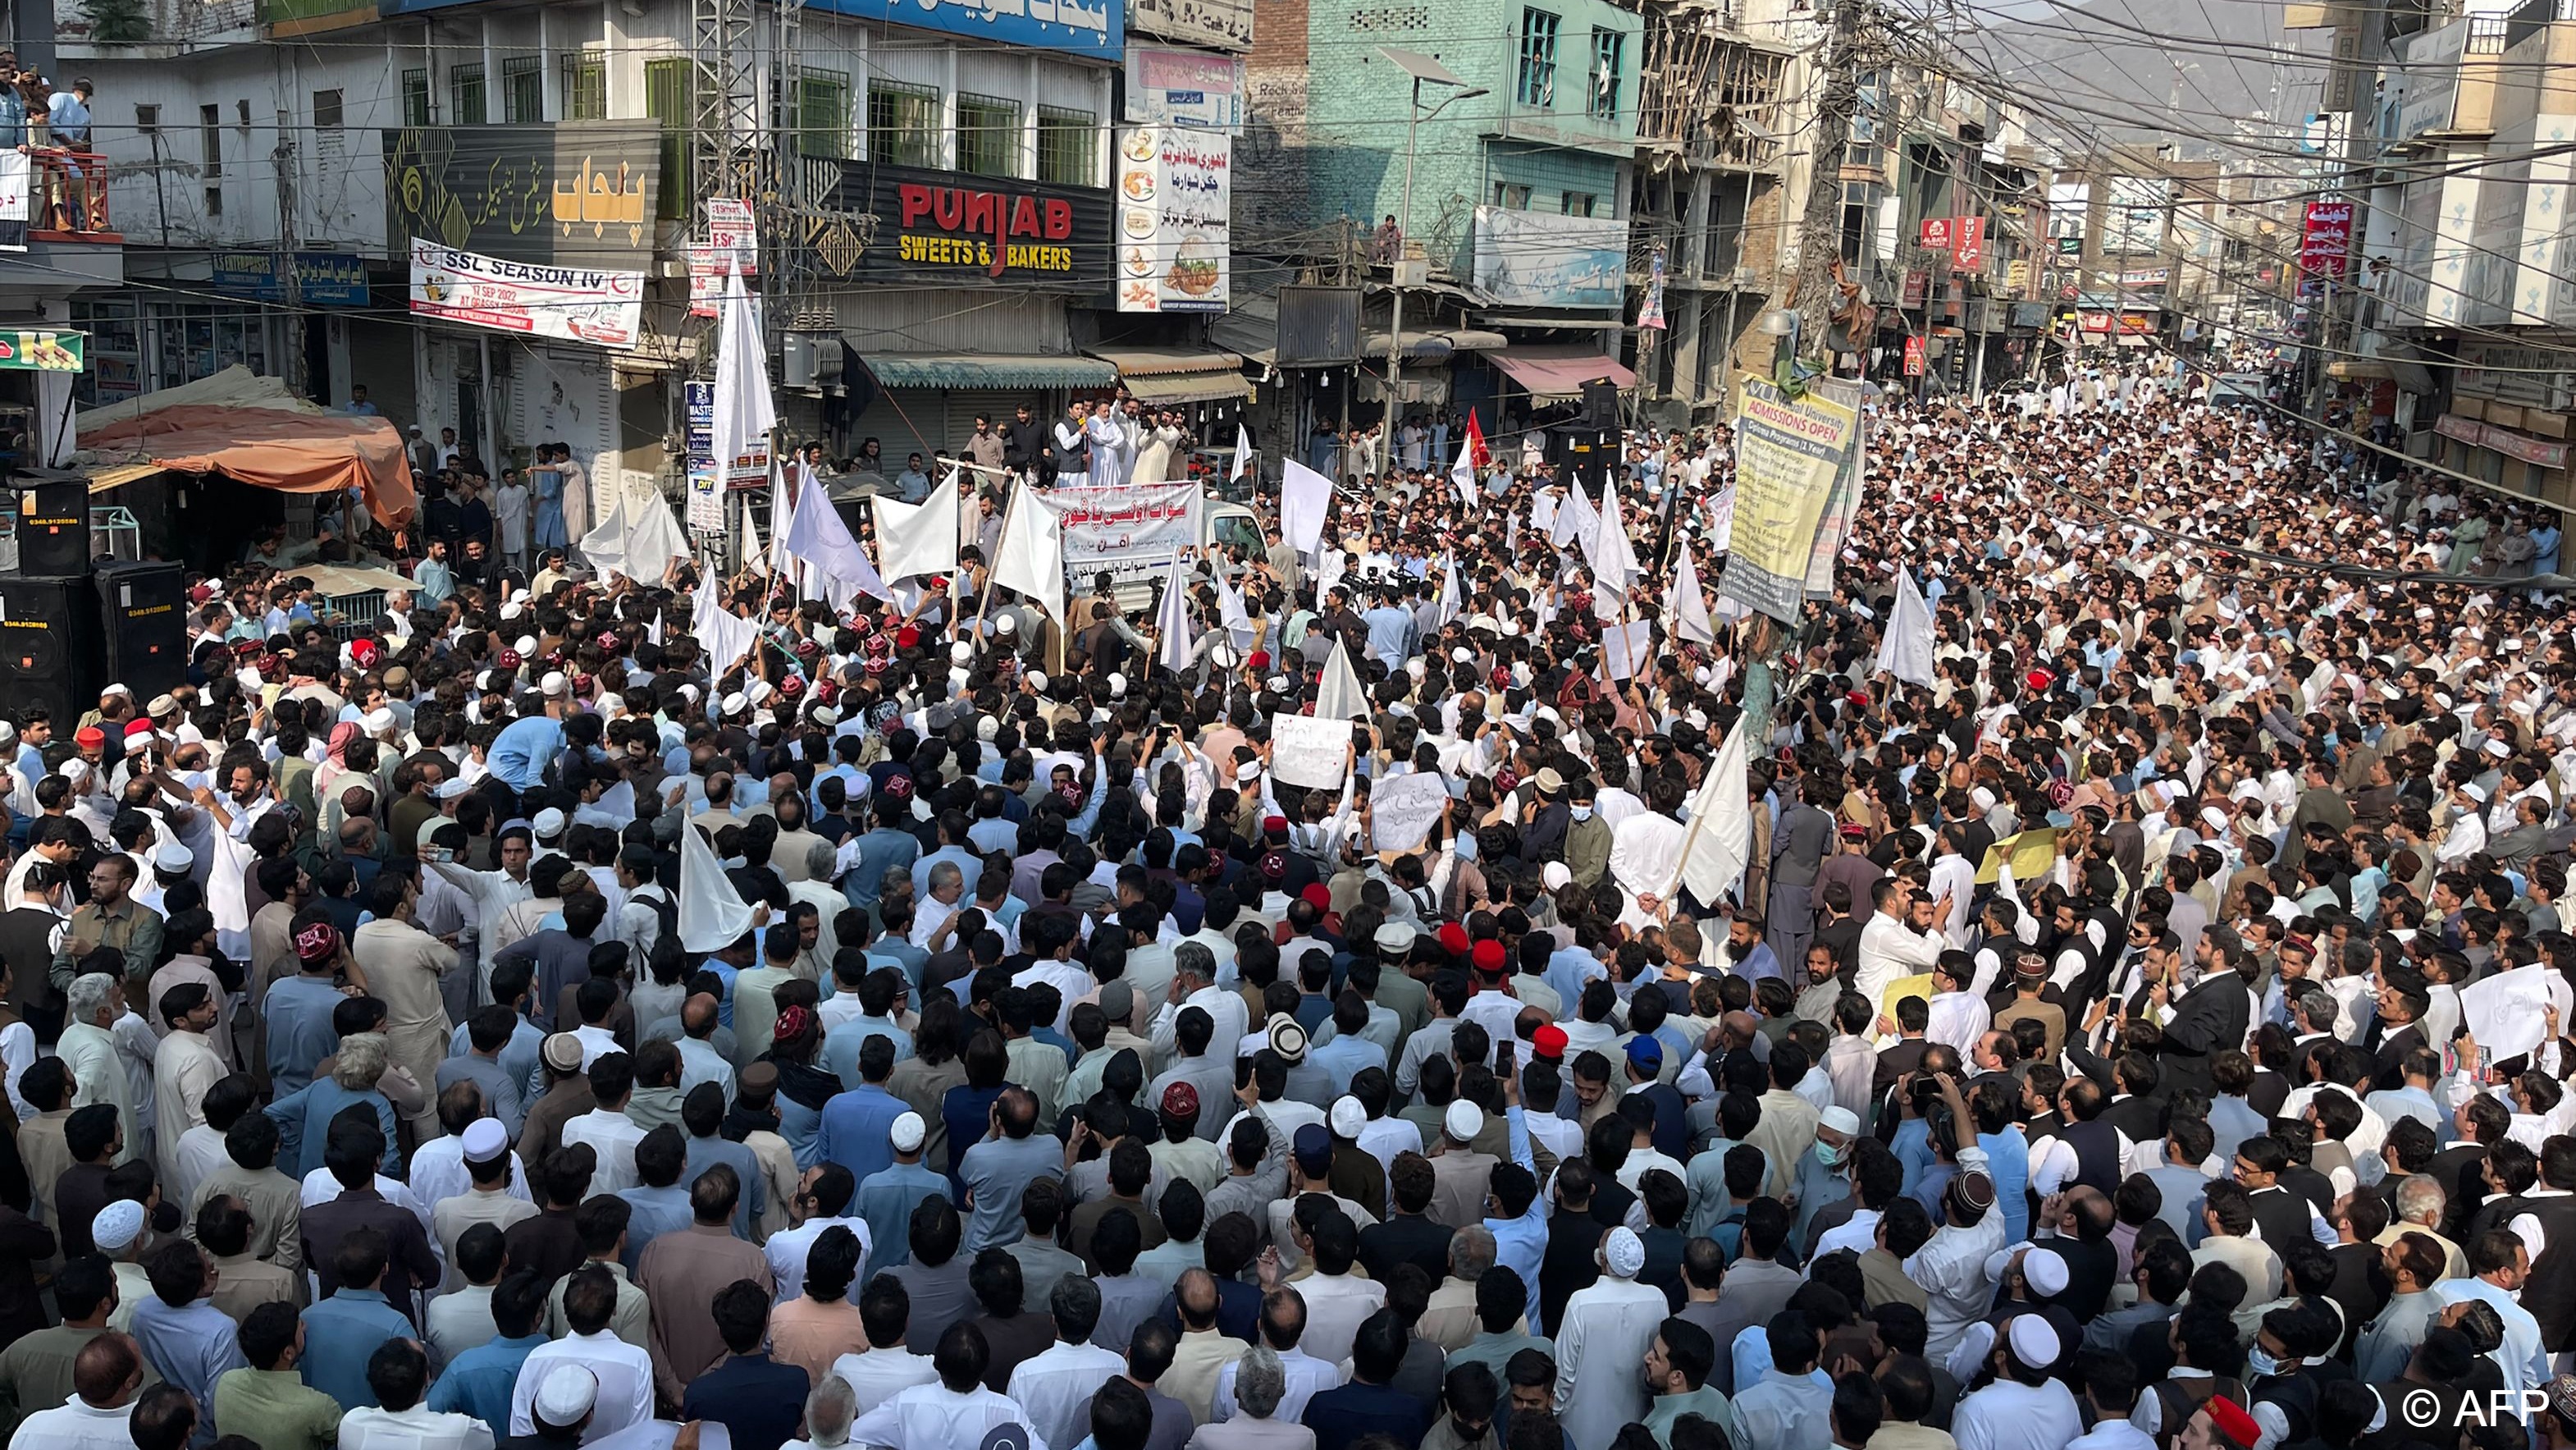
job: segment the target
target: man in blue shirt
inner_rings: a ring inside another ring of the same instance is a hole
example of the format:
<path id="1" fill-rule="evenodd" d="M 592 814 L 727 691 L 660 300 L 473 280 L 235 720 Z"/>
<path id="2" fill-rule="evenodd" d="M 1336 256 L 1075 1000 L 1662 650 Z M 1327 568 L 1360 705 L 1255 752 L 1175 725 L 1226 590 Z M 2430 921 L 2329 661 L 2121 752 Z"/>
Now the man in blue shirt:
<path id="1" fill-rule="evenodd" d="M 894 1162 L 860 1182 L 849 1213 L 868 1222 L 872 1251 L 860 1277 L 864 1283 L 882 1270 L 909 1262 L 909 1222 L 914 1208 L 925 1199 L 948 1193 L 948 1179 L 923 1164 L 927 1125 L 919 1114 L 907 1111 L 895 1120 L 887 1135 Z"/>
<path id="2" fill-rule="evenodd" d="M 447 544 L 445 540 L 433 538 L 427 543 L 425 557 L 414 567 L 413 580 L 417 601 L 423 607 L 434 607 L 454 595 L 454 580 L 452 569 L 447 559 Z"/>
<path id="3" fill-rule="evenodd" d="M 486 759 L 492 776 L 515 791 L 524 792 L 540 784 L 546 767 L 565 746 L 565 733 L 562 718 L 569 708 L 569 691 L 545 697 L 543 712 L 529 714 L 505 727 L 495 739 Z"/>
<path id="4" fill-rule="evenodd" d="M 735 1445 L 745 1450 L 774 1450 L 795 1436 L 812 1383 L 804 1367 L 776 1362 L 764 1349 L 771 1308 L 770 1293 L 748 1280 L 738 1281 L 717 1292 L 712 1305 L 713 1321 L 729 1353 L 690 1382 L 684 1392 L 681 1409 L 683 1421 L 711 1421 L 726 1426 Z"/>
<path id="5" fill-rule="evenodd" d="M 891 867 L 912 867 L 922 854 L 920 840 L 904 827 L 910 822 L 909 800 L 881 793 L 871 797 L 875 826 L 857 839 L 855 864 L 843 878 L 843 891 L 854 908 L 874 913 L 879 902 L 884 872 Z"/>
<path id="6" fill-rule="evenodd" d="M 301 1366 L 306 1384 L 331 1396 L 346 1410 L 377 1405 L 377 1398 L 366 1377 L 366 1364 L 377 1348 L 389 1339 L 417 1337 L 417 1331 L 381 1290 L 390 1258 L 386 1237 L 372 1228 L 360 1228 L 345 1236 L 332 1257 L 339 1288 L 328 1297 L 303 1311 L 307 1346 Z"/>
<path id="7" fill-rule="evenodd" d="M 445 1368 L 430 1390 L 426 1407 L 436 1412 L 461 1412 L 481 1419 L 500 1438 L 508 1433 L 513 1387 L 530 1352 L 549 1342 L 541 1324 L 546 1304 L 546 1284 L 535 1272 L 523 1270 L 506 1275 L 492 1293 L 491 1310 L 498 1333 L 490 1342 L 462 1353 Z"/>
<path id="8" fill-rule="evenodd" d="M 817 1142 L 818 1159 L 848 1167 L 855 1180 L 863 1182 L 893 1162 L 890 1134 L 893 1124 L 910 1109 L 884 1087 L 896 1061 L 895 1042 L 887 1036 L 867 1036 L 857 1055 L 860 1086 L 832 1097 L 823 1107 Z"/>
<path id="9" fill-rule="evenodd" d="M 1432 1425 L 1431 1403 L 1394 1387 L 1392 1382 L 1403 1367 L 1409 1334 L 1393 1310 L 1380 1309 L 1360 1325 L 1352 1347 L 1352 1379 L 1341 1386 L 1315 1394 L 1305 1406 L 1301 1422 L 1314 1432 L 1316 1450 L 1344 1450 L 1370 1435 L 1391 1434 L 1402 1444 L 1418 1444 Z"/>
<path id="10" fill-rule="evenodd" d="M 1388 586 L 1379 588 L 1377 604 L 1361 616 L 1367 630 L 1367 651 L 1384 662 L 1391 672 L 1402 674 L 1405 660 L 1413 654 L 1418 643 L 1418 630 L 1412 613 L 1400 606 L 1398 588 Z"/>
<path id="11" fill-rule="evenodd" d="M 248 1365 L 238 1343 L 237 1324 L 208 1298 L 211 1275 L 205 1252 L 194 1243 L 178 1239 L 156 1250 L 145 1267 L 153 1292 L 136 1306 L 132 1323 L 133 1335 L 146 1360 L 168 1381 L 185 1390 L 198 1407 L 197 1426 L 188 1443 L 199 1450 L 215 1440 L 214 1407 L 215 1383 L 223 1374 Z"/>

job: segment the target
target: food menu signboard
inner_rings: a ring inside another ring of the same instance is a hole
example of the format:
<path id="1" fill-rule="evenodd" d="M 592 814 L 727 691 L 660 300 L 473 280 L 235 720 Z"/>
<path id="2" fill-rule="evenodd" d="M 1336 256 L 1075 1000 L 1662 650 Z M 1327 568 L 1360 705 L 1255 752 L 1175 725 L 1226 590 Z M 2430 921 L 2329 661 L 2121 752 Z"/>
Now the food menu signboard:
<path id="1" fill-rule="evenodd" d="M 1114 202 L 1118 211 L 1117 309 L 1122 312 L 1225 312 L 1229 304 L 1231 138 L 1221 133 L 1166 126 L 1142 126 L 1120 132 Z"/>

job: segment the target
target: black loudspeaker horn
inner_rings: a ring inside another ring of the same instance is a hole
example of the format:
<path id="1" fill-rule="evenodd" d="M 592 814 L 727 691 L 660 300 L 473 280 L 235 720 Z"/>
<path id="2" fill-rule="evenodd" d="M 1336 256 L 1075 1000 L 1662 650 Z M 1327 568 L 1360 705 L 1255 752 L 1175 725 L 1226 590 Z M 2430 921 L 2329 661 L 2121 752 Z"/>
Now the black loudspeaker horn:
<path id="1" fill-rule="evenodd" d="M 187 601 L 183 566 L 175 562 L 147 561 L 101 566 L 95 576 L 104 640 L 105 672 L 109 680 L 126 685 L 140 704 L 185 682 L 187 664 Z"/>
<path id="2" fill-rule="evenodd" d="M 13 476 L 8 483 L 19 553 L 17 573 L 32 577 L 64 577 L 86 573 L 91 566 L 87 479 L 50 474 Z"/>
<path id="3" fill-rule="evenodd" d="M 27 709 L 47 710 L 58 732 L 67 734 L 79 715 L 94 704 L 103 679 L 100 673 L 104 651 L 99 612 L 88 576 L 44 577 L 22 575 L 0 578 L 0 697 L 20 721 Z"/>
<path id="4" fill-rule="evenodd" d="M 1619 412 L 1619 390 L 1615 383 L 1605 378 L 1583 383 L 1584 427 L 1616 432 L 1621 426 Z"/>

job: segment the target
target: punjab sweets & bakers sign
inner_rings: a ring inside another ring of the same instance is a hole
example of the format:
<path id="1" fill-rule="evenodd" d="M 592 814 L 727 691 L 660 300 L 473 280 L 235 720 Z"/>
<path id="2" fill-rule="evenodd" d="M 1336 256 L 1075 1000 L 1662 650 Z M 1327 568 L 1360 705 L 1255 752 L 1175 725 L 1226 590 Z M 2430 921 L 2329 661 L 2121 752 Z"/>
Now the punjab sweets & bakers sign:
<path id="1" fill-rule="evenodd" d="M 875 214 L 877 229 L 854 274 L 859 279 L 921 285 L 1026 289 L 1104 295 L 1111 289 L 1114 258 L 1111 203 L 1108 191 L 969 174 L 854 163 L 845 169 L 836 207 Z"/>

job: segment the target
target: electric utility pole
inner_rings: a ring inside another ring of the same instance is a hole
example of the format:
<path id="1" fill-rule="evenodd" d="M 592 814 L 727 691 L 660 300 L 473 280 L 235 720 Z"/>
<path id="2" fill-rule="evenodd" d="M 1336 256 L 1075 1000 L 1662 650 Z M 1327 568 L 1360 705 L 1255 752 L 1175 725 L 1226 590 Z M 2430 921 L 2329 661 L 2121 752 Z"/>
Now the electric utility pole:
<path id="1" fill-rule="evenodd" d="M 1798 325 L 1793 351 L 1814 357 L 1820 371 L 1830 371 L 1830 317 L 1836 298 L 1834 269 L 1841 256 L 1842 171 L 1859 96 L 1859 55 L 1866 0 L 1827 0 L 1826 39 L 1818 61 L 1820 71 L 1806 205 L 1801 219 L 1797 274 L 1793 294 Z M 1742 720 L 1751 754 L 1768 757 L 1778 689 L 1774 659 L 1781 642 L 1781 625 L 1757 611 L 1748 622 L 1741 641 L 1747 658 Z"/>

